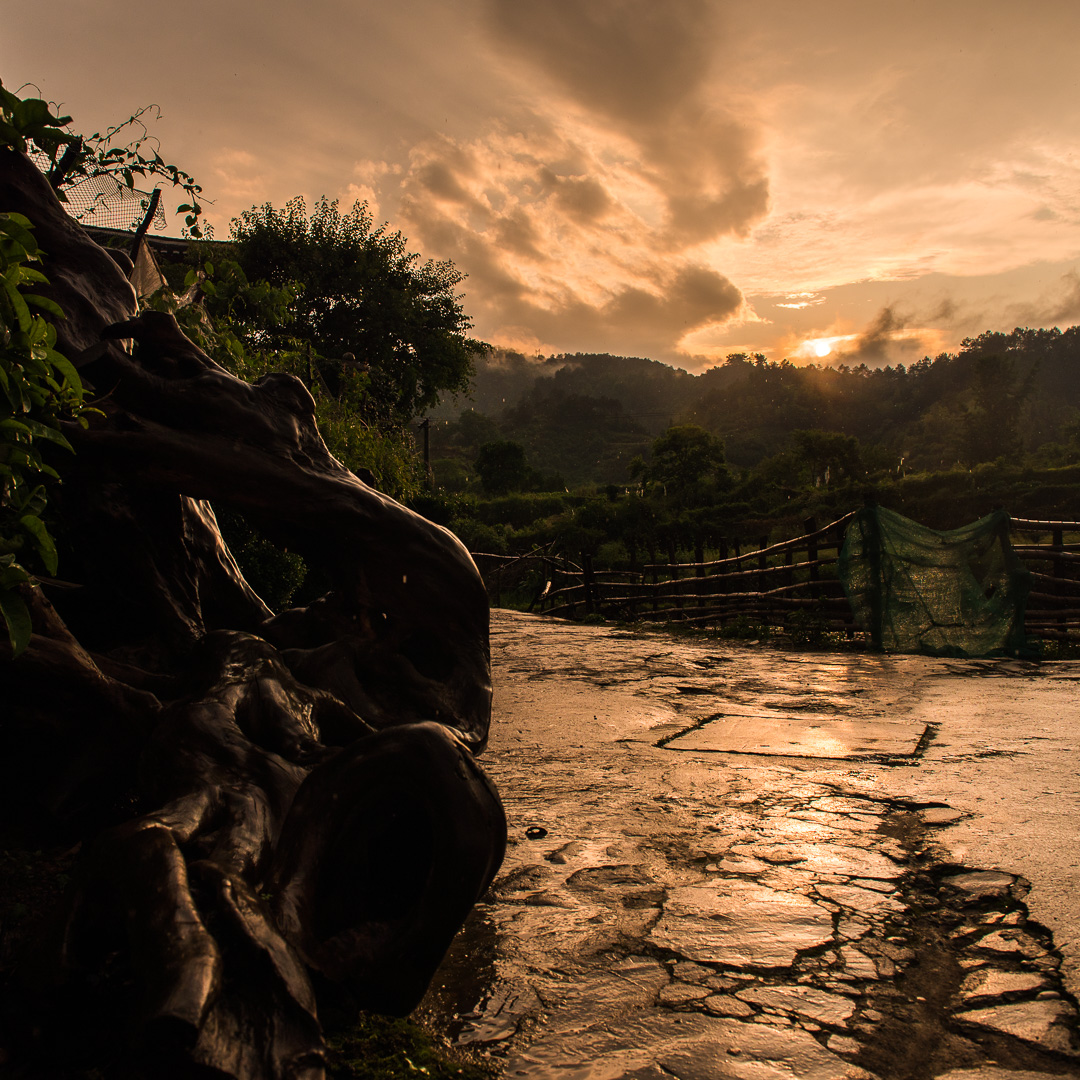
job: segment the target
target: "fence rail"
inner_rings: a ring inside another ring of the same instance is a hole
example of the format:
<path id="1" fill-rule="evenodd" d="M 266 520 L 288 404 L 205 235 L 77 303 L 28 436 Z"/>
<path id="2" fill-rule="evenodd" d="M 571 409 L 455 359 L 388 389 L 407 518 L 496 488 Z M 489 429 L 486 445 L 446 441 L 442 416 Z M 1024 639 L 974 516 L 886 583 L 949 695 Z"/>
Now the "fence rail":
<path id="1" fill-rule="evenodd" d="M 852 512 L 820 528 L 810 519 L 803 535 L 743 552 L 736 543 L 734 555 L 706 561 L 699 547 L 696 562 L 650 562 L 634 570 L 596 570 L 588 553 L 576 561 L 554 552 L 552 544 L 521 556 L 474 554 L 494 605 L 499 606 L 505 592 L 520 595 L 526 581 L 531 594 L 527 609 L 551 616 L 573 618 L 594 614 L 623 619 L 680 621 L 689 625 L 729 623 L 736 620 L 790 628 L 811 621 L 817 626 L 853 635 L 860 632 L 837 575 L 839 554 Z M 1055 640 L 1080 639 L 1080 522 L 1013 518 L 1010 523 L 1014 551 L 1031 571 L 1031 585 L 1025 620 L 1027 636 Z"/>

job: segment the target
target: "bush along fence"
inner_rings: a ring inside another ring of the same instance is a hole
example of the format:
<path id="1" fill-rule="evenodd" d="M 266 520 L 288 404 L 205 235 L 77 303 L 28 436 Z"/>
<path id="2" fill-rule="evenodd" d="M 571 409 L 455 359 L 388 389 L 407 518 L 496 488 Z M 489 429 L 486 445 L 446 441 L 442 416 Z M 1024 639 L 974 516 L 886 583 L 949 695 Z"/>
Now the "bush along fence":
<path id="1" fill-rule="evenodd" d="M 748 551 L 735 544 L 725 557 L 710 561 L 649 563 L 634 571 L 597 569 L 588 553 L 575 560 L 554 552 L 551 545 L 520 556 L 475 555 L 494 607 L 511 600 L 514 606 L 549 616 L 577 619 L 593 616 L 627 621 L 656 620 L 703 626 L 779 627 L 796 638 L 837 631 L 893 650 L 975 655 L 1022 651 L 1025 639 L 1080 640 L 1080 522 L 1013 519 L 1001 510 L 964 529 L 938 533 L 876 506 L 866 506 L 822 527 L 808 519 L 803 535 L 769 545 L 765 539 Z"/>

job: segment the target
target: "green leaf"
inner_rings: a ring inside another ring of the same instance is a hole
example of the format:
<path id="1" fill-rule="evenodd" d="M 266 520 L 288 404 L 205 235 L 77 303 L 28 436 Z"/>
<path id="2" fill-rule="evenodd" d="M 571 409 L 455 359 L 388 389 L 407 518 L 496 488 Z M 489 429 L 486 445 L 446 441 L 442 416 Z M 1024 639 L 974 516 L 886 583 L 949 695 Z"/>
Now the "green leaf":
<path id="1" fill-rule="evenodd" d="M 68 359 L 58 352 L 50 351 L 49 360 L 57 371 L 61 373 L 73 391 L 81 395 L 83 391 L 82 383 L 77 371 Z"/>
<path id="2" fill-rule="evenodd" d="M 49 298 L 36 294 L 25 293 L 24 297 L 28 304 L 47 312 L 56 318 L 65 319 L 66 316 L 62 309 L 56 302 Z"/>
<path id="3" fill-rule="evenodd" d="M 11 307 L 15 322 L 22 334 L 28 334 L 32 324 L 32 316 L 24 298 L 15 286 L 10 280 L 0 279 L 0 284 L 3 288 Z"/>
<path id="4" fill-rule="evenodd" d="M 74 453 L 72 446 L 61 431 L 49 425 L 33 420 L 28 420 L 27 424 L 33 436 L 54 443 Z"/>
<path id="5" fill-rule="evenodd" d="M 0 420 L 0 430 L 8 430 L 26 434 L 31 437 L 34 433 L 33 430 L 29 424 L 10 418 Z"/>
<path id="6" fill-rule="evenodd" d="M 45 524 L 40 517 L 32 514 L 26 514 L 19 519 L 19 523 L 34 540 L 39 554 L 50 575 L 55 575 L 57 570 L 57 553 L 54 542 Z"/>
<path id="7" fill-rule="evenodd" d="M 18 657 L 28 645 L 32 634 L 32 625 L 29 612 L 21 596 L 11 588 L 6 588 L 0 583 L 0 611 L 6 625 L 13 652 L 13 658 Z M 8 571 L 0 575 L 0 582 L 7 576 Z"/>

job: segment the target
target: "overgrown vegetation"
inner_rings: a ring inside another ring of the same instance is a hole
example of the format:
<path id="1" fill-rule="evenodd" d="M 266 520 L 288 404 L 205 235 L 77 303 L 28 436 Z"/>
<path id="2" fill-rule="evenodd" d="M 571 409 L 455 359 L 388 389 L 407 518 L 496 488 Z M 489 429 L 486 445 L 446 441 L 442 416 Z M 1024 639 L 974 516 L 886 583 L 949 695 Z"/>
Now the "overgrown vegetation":
<path id="1" fill-rule="evenodd" d="M 33 223 L 21 214 L 0 212 L 0 411 L 0 608 L 15 657 L 27 647 L 31 633 L 30 617 L 18 589 L 34 570 L 57 574 L 57 550 L 46 518 L 48 484 L 60 481 L 58 470 L 48 461 L 50 446 L 70 452 L 72 448 L 60 429 L 61 420 L 82 420 L 86 407 L 82 384 L 71 362 L 56 350 L 56 331 L 52 321 L 65 317 L 57 304 L 35 291 L 48 280 L 41 268 L 45 257 L 33 235 Z M 56 116 L 42 99 L 21 100 L 0 86 L 0 157 L 37 145 L 57 150 L 69 137 L 61 130 L 69 118 Z"/>
<path id="2" fill-rule="evenodd" d="M 418 1075 L 433 1080 L 492 1080 L 498 1074 L 495 1065 L 484 1066 L 449 1056 L 447 1048 L 439 1045 L 428 1032 L 412 1021 L 362 1014 L 357 1021 L 328 1038 L 328 1075 L 336 1080 L 414 1080 Z"/>

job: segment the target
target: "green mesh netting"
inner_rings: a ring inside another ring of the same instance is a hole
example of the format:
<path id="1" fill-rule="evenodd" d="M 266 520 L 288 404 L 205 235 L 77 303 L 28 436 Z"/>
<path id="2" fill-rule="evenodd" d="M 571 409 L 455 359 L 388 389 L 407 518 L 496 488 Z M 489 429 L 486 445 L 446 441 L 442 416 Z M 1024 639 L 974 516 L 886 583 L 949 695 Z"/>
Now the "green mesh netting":
<path id="1" fill-rule="evenodd" d="M 976 657 L 1025 652 L 1024 612 L 1029 586 L 1029 573 L 1016 558 L 1009 540 L 1009 515 L 1000 510 L 966 527 L 944 532 L 934 531 L 882 507 L 867 506 L 857 514 L 848 527 L 839 561 L 839 575 L 856 617 L 881 647 L 897 652 Z"/>

